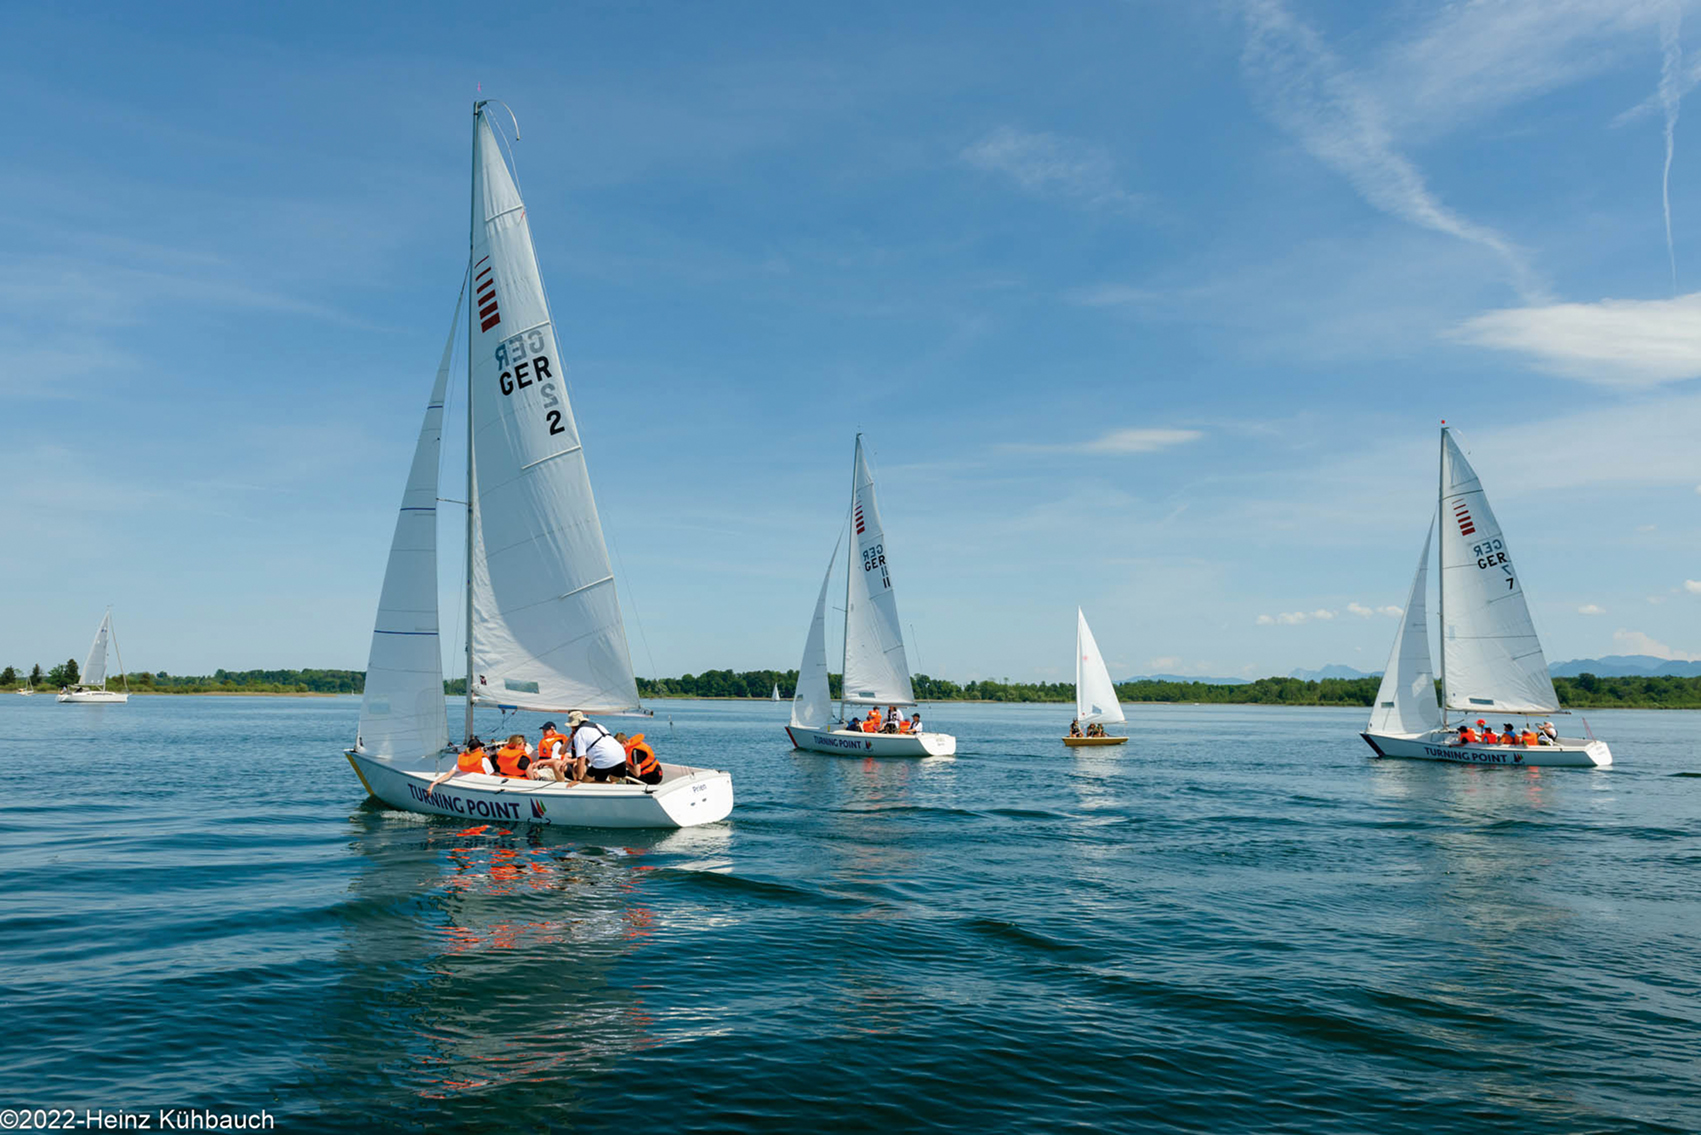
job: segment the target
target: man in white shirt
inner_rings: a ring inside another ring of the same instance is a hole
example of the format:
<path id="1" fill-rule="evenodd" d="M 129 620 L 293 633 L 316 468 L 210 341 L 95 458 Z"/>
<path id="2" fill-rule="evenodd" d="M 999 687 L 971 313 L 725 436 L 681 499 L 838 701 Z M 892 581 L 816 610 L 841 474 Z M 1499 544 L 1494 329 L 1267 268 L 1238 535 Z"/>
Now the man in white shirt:
<path id="1" fill-rule="evenodd" d="M 601 725 L 588 721 L 583 713 L 574 710 L 568 716 L 574 765 L 574 783 L 587 780 L 599 782 L 622 780 L 625 775 L 626 755 L 624 747 Z"/>

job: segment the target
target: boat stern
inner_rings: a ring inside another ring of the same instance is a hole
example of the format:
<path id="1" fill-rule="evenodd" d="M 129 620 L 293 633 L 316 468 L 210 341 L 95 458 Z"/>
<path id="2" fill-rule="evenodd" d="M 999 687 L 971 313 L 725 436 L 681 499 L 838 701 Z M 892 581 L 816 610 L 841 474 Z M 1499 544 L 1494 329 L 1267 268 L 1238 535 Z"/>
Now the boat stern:
<path id="1" fill-rule="evenodd" d="M 687 827 L 713 823 L 728 817 L 733 807 L 735 800 L 730 773 L 718 770 L 692 768 L 685 776 L 669 780 L 654 791 L 654 799 L 678 827 Z"/>

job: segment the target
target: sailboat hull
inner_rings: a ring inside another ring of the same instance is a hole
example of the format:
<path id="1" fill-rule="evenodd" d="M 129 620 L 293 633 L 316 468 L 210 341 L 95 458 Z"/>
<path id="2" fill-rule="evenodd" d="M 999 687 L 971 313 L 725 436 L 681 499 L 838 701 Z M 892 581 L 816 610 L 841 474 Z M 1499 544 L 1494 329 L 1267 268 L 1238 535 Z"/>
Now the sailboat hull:
<path id="1" fill-rule="evenodd" d="M 872 734 L 849 730 L 819 730 L 787 725 L 786 731 L 794 747 L 799 750 L 846 756 L 886 758 L 922 758 L 955 755 L 956 739 L 952 735 L 930 732 L 914 734 Z"/>
<path id="2" fill-rule="evenodd" d="M 61 703 L 100 704 L 118 704 L 127 702 L 129 694 L 122 692 L 99 690 L 77 690 L 61 692 L 56 695 L 56 700 Z"/>
<path id="3" fill-rule="evenodd" d="M 1603 741 L 1561 738 L 1559 744 L 1550 746 L 1494 745 L 1457 745 L 1436 734 L 1389 735 L 1366 732 L 1360 735 L 1380 757 L 1431 760 L 1465 764 L 1543 767 L 1605 767 L 1612 764 L 1610 748 Z"/>
<path id="4" fill-rule="evenodd" d="M 344 753 L 370 795 L 390 806 L 417 813 L 510 823 L 530 823 L 589 828 L 660 829 L 696 826 L 721 821 L 731 812 L 734 801 L 731 777 L 727 772 L 665 764 L 662 784 L 588 783 L 570 786 L 551 782 L 473 774 L 457 776 L 431 791 L 432 771 L 407 769 L 351 750 Z"/>
<path id="5" fill-rule="evenodd" d="M 1099 737 L 1063 737 L 1063 743 L 1070 748 L 1083 747 L 1114 746 L 1126 743 L 1128 738 L 1124 736 L 1103 736 Z"/>

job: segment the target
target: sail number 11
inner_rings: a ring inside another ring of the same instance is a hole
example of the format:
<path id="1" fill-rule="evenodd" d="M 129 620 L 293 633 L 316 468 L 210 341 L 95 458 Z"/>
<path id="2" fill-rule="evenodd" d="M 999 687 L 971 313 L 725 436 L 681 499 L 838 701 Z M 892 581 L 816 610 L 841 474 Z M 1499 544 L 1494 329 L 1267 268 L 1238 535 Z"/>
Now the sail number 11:
<path id="1" fill-rule="evenodd" d="M 542 353 L 545 342 L 540 330 L 534 329 L 502 342 L 495 348 L 495 360 L 502 369 L 499 375 L 499 386 L 505 397 L 514 394 L 516 390 L 536 385 L 542 397 L 549 434 L 565 434 L 559 398 L 555 391 L 550 359 Z"/>

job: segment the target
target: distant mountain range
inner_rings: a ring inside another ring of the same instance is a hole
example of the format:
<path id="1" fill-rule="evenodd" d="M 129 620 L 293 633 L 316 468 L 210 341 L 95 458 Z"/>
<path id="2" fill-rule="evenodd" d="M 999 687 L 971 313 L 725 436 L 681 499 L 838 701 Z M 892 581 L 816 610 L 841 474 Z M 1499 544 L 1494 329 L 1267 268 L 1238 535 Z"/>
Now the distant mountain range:
<path id="1" fill-rule="evenodd" d="M 1154 674 L 1152 675 L 1139 675 L 1120 680 L 1124 682 L 1155 681 L 1185 683 L 1201 683 L 1211 685 L 1232 685 L 1249 684 L 1249 679 L 1234 677 L 1212 677 L 1192 675 L 1166 674 Z"/>
<path id="2" fill-rule="evenodd" d="M 1331 664 L 1317 670 L 1296 669 L 1289 672 L 1288 677 L 1309 681 L 1315 681 L 1325 679 L 1352 679 L 1381 676 L 1381 672 L 1364 672 L 1345 665 Z"/>
<path id="3" fill-rule="evenodd" d="M 1664 675 L 1684 677 L 1701 677 L 1701 662 L 1672 661 L 1646 655 L 1614 656 L 1595 659 L 1581 659 L 1552 664 L 1549 668 L 1551 675 L 1559 677 L 1574 677 L 1586 672 L 1601 677 L 1618 677 Z"/>

